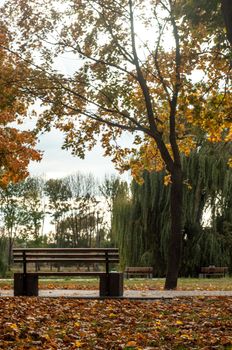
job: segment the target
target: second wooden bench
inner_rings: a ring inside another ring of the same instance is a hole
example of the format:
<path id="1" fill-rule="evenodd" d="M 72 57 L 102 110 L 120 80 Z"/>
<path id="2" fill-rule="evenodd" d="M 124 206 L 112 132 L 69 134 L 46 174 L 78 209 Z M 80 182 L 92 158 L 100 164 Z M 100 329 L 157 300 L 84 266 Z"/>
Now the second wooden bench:
<path id="1" fill-rule="evenodd" d="M 152 278 L 153 272 L 153 267 L 126 267 L 124 273 L 125 271 L 125 276 L 127 279 L 132 276 L 136 276 L 143 277 Z"/>
<path id="2" fill-rule="evenodd" d="M 207 267 L 201 267 L 201 268 L 200 272 L 199 277 L 204 277 L 202 278 L 209 277 L 207 278 L 214 277 L 225 277 L 226 273 L 228 273 L 228 267 L 223 267 L 209 266 Z"/>

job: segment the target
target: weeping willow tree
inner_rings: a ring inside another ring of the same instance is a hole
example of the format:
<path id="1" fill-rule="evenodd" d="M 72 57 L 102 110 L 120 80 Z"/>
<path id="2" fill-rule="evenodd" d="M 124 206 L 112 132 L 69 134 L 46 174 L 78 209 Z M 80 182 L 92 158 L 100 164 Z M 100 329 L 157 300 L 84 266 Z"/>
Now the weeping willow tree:
<path id="1" fill-rule="evenodd" d="M 130 218 L 131 208 L 131 201 L 129 191 L 128 184 L 117 179 L 117 187 L 113 197 L 111 199 L 112 203 L 111 226 L 111 233 L 110 235 L 111 245 L 119 247 L 121 257 L 120 262 L 123 268 L 127 259 L 129 253 L 128 249 L 130 246 L 130 239 L 129 235 L 124 234 L 128 229 L 128 218 Z"/>
<path id="2" fill-rule="evenodd" d="M 168 215 L 169 205 L 169 187 L 162 186 L 164 173 L 156 173 L 152 175 L 145 171 L 143 185 L 138 185 L 134 180 L 131 185 L 131 191 L 123 192 L 119 193 L 115 198 L 113 205 L 113 210 L 112 231 L 120 250 L 123 265 L 138 266 L 155 265 L 155 270 L 159 275 L 164 274 L 165 270 L 166 256 L 167 252 L 164 248 L 168 246 L 168 234 L 170 227 L 170 220 L 159 214 L 162 213 Z M 159 260 L 159 264 L 155 263 Z M 161 233 L 162 226 L 162 235 Z"/>
<path id="3" fill-rule="evenodd" d="M 184 224 L 182 265 L 181 266 L 181 274 L 186 276 L 191 275 L 197 275 L 200 266 L 212 264 L 219 265 L 224 265 L 232 267 L 232 215 L 231 211 L 232 203 L 231 195 L 232 191 L 232 173 L 225 161 L 231 151 L 231 145 L 227 144 L 213 145 L 205 142 L 203 145 L 191 153 L 190 157 L 183 159 L 184 175 L 185 181 L 183 215 Z M 168 242 L 168 234 L 170 227 L 170 209 L 169 205 L 170 187 L 164 185 L 165 179 L 165 172 L 150 173 L 144 172 L 144 185 L 139 185 L 133 181 L 131 185 L 131 193 L 122 192 L 114 199 L 112 229 L 122 253 L 124 265 L 144 266 L 149 265 L 154 266 L 155 276 L 164 276 L 167 258 Z"/>
<path id="4" fill-rule="evenodd" d="M 231 152 L 232 148 L 231 144 L 213 144 L 206 143 L 204 146 L 192 153 L 190 158 L 184 160 L 185 176 L 188 188 L 184 194 L 184 223 L 185 231 L 183 245 L 182 274 L 187 275 L 194 275 L 198 273 L 199 266 L 209 265 L 228 266 L 232 267 L 231 249 L 232 247 L 232 214 L 231 210 L 232 204 L 232 172 L 225 160 Z"/>

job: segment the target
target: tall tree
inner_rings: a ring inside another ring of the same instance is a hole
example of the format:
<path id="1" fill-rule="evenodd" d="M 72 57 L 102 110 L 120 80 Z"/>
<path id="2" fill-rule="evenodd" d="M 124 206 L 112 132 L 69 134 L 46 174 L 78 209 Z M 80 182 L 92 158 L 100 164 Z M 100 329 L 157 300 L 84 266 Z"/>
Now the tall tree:
<path id="1" fill-rule="evenodd" d="M 7 270 L 8 264 L 8 260 L 7 247 L 8 249 L 7 242 L 7 238 L 1 230 L 0 235 L 0 276 L 4 278 Z"/>
<path id="2" fill-rule="evenodd" d="M 44 216 L 44 211 L 42 197 L 41 179 L 29 177 L 25 180 L 19 182 L 15 184 L 11 183 L 5 186 L 0 189 L 0 212 L 5 238 L 8 242 L 8 264 L 10 267 L 11 261 L 11 252 L 13 244 L 15 243 L 17 239 L 24 239 L 25 244 L 30 239 L 37 241 L 40 237 L 40 229 L 42 228 Z"/>
<path id="3" fill-rule="evenodd" d="M 71 191 L 68 185 L 64 181 L 63 179 L 49 179 L 45 184 L 44 191 L 48 198 L 49 203 L 48 204 L 48 212 L 51 216 L 53 220 L 55 227 L 55 239 L 57 247 L 62 246 L 63 238 L 63 233 L 60 229 L 60 223 L 65 216 L 65 214 L 69 211 L 70 205 L 69 201 L 71 197 Z"/>
<path id="4" fill-rule="evenodd" d="M 108 214 L 104 219 L 105 219 L 105 225 L 109 227 L 109 229 L 108 238 L 112 245 L 115 245 L 117 241 L 116 237 L 113 237 L 112 227 L 113 221 L 113 207 L 115 203 L 116 197 L 118 200 L 119 196 L 119 192 L 121 192 L 121 189 L 123 185 L 127 190 L 127 184 L 126 182 L 122 183 L 120 182 L 120 178 L 114 175 L 105 175 L 105 177 L 99 187 L 100 194 L 105 202 L 105 207 Z"/>
<path id="5" fill-rule="evenodd" d="M 45 215 L 45 199 L 43 194 L 44 180 L 38 177 L 29 177 L 20 184 L 23 186 L 23 191 L 22 195 L 23 199 L 23 206 L 22 210 L 23 216 L 22 221 L 24 222 L 25 230 L 25 235 L 27 236 L 32 235 L 34 240 L 36 241 L 40 239 L 40 235 L 42 234 Z"/>
<path id="6" fill-rule="evenodd" d="M 106 202 L 108 210 L 111 214 L 112 211 L 113 203 L 116 197 L 118 190 L 119 184 L 120 186 L 120 180 L 118 176 L 112 175 L 111 176 L 105 175 L 105 177 L 99 187 L 100 194 L 102 195 Z"/>
<path id="7" fill-rule="evenodd" d="M 13 245 L 15 239 L 19 233 L 20 227 L 23 223 L 22 219 L 24 215 L 23 214 L 22 206 L 23 200 L 23 187 L 20 183 L 14 184 L 11 183 L 6 187 L 1 188 L 0 193 L 0 208 L 2 220 L 6 237 L 8 241 L 8 255 L 7 253 L 8 261 L 8 268 L 11 264 L 11 253 Z"/>
<path id="8" fill-rule="evenodd" d="M 98 206 L 99 202 L 96 197 L 97 193 L 97 184 L 96 180 L 92 174 L 76 173 L 63 179 L 63 181 L 70 190 L 70 199 L 65 217 L 63 217 L 59 224 L 60 229 L 64 232 L 64 236 L 67 244 L 71 245 L 74 247 L 78 246 L 83 247 L 90 247 L 93 245 L 94 237 L 94 227 L 99 228 L 99 210 Z"/>
<path id="9" fill-rule="evenodd" d="M 164 167 L 168 173 L 171 184 L 170 204 L 171 226 L 166 280 L 165 287 L 171 289 L 176 287 L 181 256 L 183 180 L 181 153 L 188 154 L 195 142 L 193 125 L 204 128 L 212 140 L 218 140 L 229 135 L 229 121 L 225 118 L 228 114 L 230 97 L 227 93 L 227 87 L 230 81 L 230 63 L 216 47 L 209 51 L 207 45 L 210 45 L 211 38 L 202 26 L 192 32 L 187 20 L 179 18 L 178 2 L 171 0 L 150 0 L 148 12 L 146 3 L 141 0 L 85 0 L 79 1 L 70 0 L 46 1 L 38 5 L 37 0 L 7 0 L 5 9 L 6 17 L 14 31 L 15 45 L 23 56 L 32 60 L 36 48 L 40 59 L 45 65 L 35 73 L 33 81 L 28 81 L 27 92 L 40 98 L 46 105 L 46 111 L 38 123 L 38 127 L 48 129 L 54 125 L 66 133 L 65 147 L 71 147 L 74 154 L 84 157 L 85 150 L 92 148 L 100 137 L 103 148 L 121 170 L 132 168 L 132 174 L 140 181 L 143 170 L 158 170 Z M 78 60 L 73 74 L 66 76 L 53 70 L 58 56 L 72 52 L 72 57 Z M 132 147 L 119 145 L 122 131 L 134 137 Z M 197 82 L 192 81 L 192 73 L 200 69 L 202 76 Z M 205 37 L 205 45 L 200 45 L 202 37 Z M 218 99 L 218 92 L 223 90 L 222 95 Z M 165 42 L 169 37 L 170 45 Z"/>

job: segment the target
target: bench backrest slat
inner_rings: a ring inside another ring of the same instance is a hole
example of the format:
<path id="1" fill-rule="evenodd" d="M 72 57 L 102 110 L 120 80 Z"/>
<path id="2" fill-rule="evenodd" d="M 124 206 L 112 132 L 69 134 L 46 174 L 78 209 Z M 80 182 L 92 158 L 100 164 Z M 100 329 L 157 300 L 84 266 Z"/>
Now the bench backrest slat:
<path id="1" fill-rule="evenodd" d="M 25 251 L 27 253 L 31 252 L 35 253 L 37 252 L 57 253 L 61 252 L 62 253 L 69 253 L 67 252 L 74 253 L 86 253 L 84 252 L 89 253 L 94 252 L 92 253 L 102 252 L 113 253 L 113 252 L 117 253 L 118 252 L 118 248 L 13 248 L 13 253 L 21 253 Z"/>
<path id="2" fill-rule="evenodd" d="M 201 272 L 204 273 L 224 273 L 228 272 L 228 267 L 219 267 L 213 266 L 209 266 L 207 267 L 201 267 Z"/>

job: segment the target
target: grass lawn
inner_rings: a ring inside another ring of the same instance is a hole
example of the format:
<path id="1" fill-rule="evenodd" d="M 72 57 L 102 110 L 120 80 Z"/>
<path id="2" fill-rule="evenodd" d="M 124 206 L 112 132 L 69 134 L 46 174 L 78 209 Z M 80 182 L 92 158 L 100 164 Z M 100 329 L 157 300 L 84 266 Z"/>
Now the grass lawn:
<path id="1" fill-rule="evenodd" d="M 178 288 L 176 289 L 183 290 L 232 290 L 232 278 L 227 277 L 225 278 L 205 278 L 197 279 L 191 278 L 180 278 L 178 284 Z M 99 287 L 99 283 L 97 279 L 77 279 L 66 278 L 62 279 L 51 279 L 47 280 L 41 279 L 39 282 L 39 287 L 42 289 L 87 289 L 85 290 L 98 289 Z M 128 280 L 124 278 L 124 288 L 134 290 L 162 290 L 164 285 L 164 279 L 136 279 L 132 278 Z M 0 280 L 0 289 L 8 289 L 12 288 L 13 284 L 13 280 Z"/>

